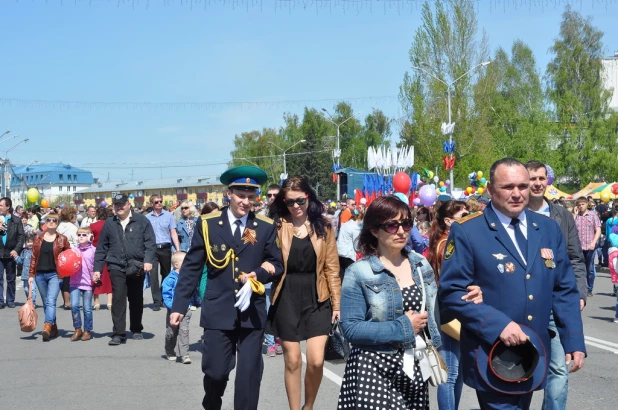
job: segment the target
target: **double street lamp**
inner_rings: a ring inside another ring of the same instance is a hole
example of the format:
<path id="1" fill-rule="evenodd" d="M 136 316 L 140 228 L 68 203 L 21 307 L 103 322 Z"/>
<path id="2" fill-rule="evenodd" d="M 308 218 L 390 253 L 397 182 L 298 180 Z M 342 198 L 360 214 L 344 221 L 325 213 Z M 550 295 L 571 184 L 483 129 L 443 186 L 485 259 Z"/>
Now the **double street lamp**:
<path id="1" fill-rule="evenodd" d="M 0 162 L 1 175 L 0 176 L 1 180 L 0 183 L 0 188 L 1 194 L 4 198 L 6 195 L 6 191 L 7 187 L 5 175 L 6 171 L 6 166 L 8 162 L 8 153 L 22 144 L 27 143 L 30 139 L 24 139 L 9 149 L 5 151 L 4 158 Z M 0 142 L 1 143 L 8 140 L 14 138 L 12 137 Z"/>
<path id="2" fill-rule="evenodd" d="M 287 176 L 286 159 L 286 153 L 294 147 L 299 144 L 306 142 L 306 141 L 307 140 L 303 139 L 295 143 L 286 149 L 285 150 L 283 149 L 273 142 L 269 141 L 268 142 L 277 148 L 282 151 L 283 161 L 283 174 L 281 175 L 281 179 L 283 180 L 287 179 L 288 175 Z"/>
<path id="3" fill-rule="evenodd" d="M 335 126 L 337 130 L 336 141 L 336 148 L 333 153 L 333 156 L 336 160 L 337 170 L 339 169 L 340 165 L 341 150 L 340 149 L 340 127 L 348 121 L 354 118 L 356 115 L 352 115 L 340 123 L 336 123 L 333 118 L 331 114 L 324 108 L 320 109 L 329 116 L 323 116 L 326 120 L 330 122 Z M 341 199 L 340 198 L 340 185 L 337 181 L 337 200 Z M 360 112 L 355 114 L 361 114 Z"/>
<path id="4" fill-rule="evenodd" d="M 476 65 L 466 72 L 454 80 L 448 83 L 431 72 L 426 69 L 436 72 L 430 65 L 425 62 L 421 62 L 420 65 L 427 68 L 427 69 L 422 68 L 423 67 L 412 66 L 413 69 L 426 74 L 445 85 L 447 89 L 448 117 L 448 126 L 451 127 L 452 118 L 451 105 L 451 89 L 456 82 L 470 74 L 480 67 L 489 65 L 492 61 L 486 61 Z M 450 192 L 452 195 L 454 184 L 454 175 L 453 166 L 450 169 Z M 453 140 L 452 135 L 454 129 L 450 128 L 449 137 L 449 145 L 452 145 Z M 453 154 L 451 150 L 450 158 L 452 161 Z"/>

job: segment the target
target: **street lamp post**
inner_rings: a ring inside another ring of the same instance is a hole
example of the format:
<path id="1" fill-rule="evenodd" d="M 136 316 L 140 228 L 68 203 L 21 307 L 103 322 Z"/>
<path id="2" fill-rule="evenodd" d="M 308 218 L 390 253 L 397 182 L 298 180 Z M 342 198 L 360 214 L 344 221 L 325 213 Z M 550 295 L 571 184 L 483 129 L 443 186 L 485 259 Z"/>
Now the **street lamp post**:
<path id="1" fill-rule="evenodd" d="M 1 176 L 0 174 L 1 180 L 0 189 L 2 197 L 6 197 L 6 180 L 5 176 L 6 170 L 6 166 L 8 162 L 8 153 L 20 145 L 29 141 L 29 139 L 24 139 L 6 151 L 4 158 L 0 162 L 0 168 Z"/>
<path id="2" fill-rule="evenodd" d="M 336 141 L 336 148 L 333 157 L 336 158 L 337 170 L 340 166 L 340 158 L 341 154 L 340 145 L 340 127 L 345 123 L 355 117 L 355 115 L 352 115 L 340 123 L 335 123 L 331 114 L 324 108 L 320 109 L 329 116 L 324 118 L 328 121 L 335 125 L 337 130 Z M 336 189 L 337 195 L 337 200 L 340 201 L 340 185 L 337 179 L 337 185 Z M 356 113 L 360 115 L 360 112 Z"/>
<path id="3" fill-rule="evenodd" d="M 412 66 L 413 69 L 419 71 L 428 75 L 445 85 L 447 88 L 448 120 L 449 127 L 452 122 L 451 101 L 451 88 L 456 82 L 470 74 L 478 68 L 482 66 L 488 66 L 492 61 L 486 61 L 476 65 L 466 72 L 451 82 L 449 83 L 446 82 L 432 73 L 420 67 Z M 449 187 L 451 195 L 455 184 L 454 181 L 454 175 L 453 166 L 450 169 L 450 187 Z M 453 139 L 452 135 L 454 130 L 449 131 L 449 144 L 452 145 Z M 433 71 L 436 71 L 425 62 L 421 62 L 420 65 L 427 67 Z M 452 152 L 450 154 L 450 160 L 453 156 Z"/>
<path id="4" fill-rule="evenodd" d="M 282 151 L 283 161 L 284 171 L 282 175 L 281 174 L 282 179 L 287 179 L 286 157 L 286 152 L 288 151 L 298 144 L 306 142 L 306 141 L 307 140 L 303 139 L 295 143 L 286 149 L 285 150 L 280 147 L 274 143 L 270 141 L 267 142 L 271 144 L 277 148 Z"/>

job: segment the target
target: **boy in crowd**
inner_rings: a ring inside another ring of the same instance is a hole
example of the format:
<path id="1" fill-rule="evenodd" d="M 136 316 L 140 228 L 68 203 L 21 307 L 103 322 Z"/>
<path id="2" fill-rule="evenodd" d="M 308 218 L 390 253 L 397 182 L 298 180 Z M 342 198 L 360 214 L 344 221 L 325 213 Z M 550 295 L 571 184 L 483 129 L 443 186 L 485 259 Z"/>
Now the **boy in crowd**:
<path id="1" fill-rule="evenodd" d="M 191 360 L 188 353 L 189 343 L 189 330 L 192 311 L 190 306 L 179 326 L 172 326 L 170 323 L 170 316 L 177 282 L 182 264 L 186 254 L 185 252 L 175 252 L 172 256 L 171 260 L 172 264 L 172 269 L 170 273 L 164 280 L 162 284 L 162 296 L 164 304 L 167 308 L 166 321 L 165 348 L 165 352 L 168 360 L 176 361 L 179 356 L 183 364 L 190 364 Z"/>
<path id="2" fill-rule="evenodd" d="M 26 235 L 25 244 L 23 249 L 21 253 L 15 260 L 17 265 L 21 265 L 21 276 L 23 283 L 23 288 L 27 298 L 29 291 L 29 287 L 28 283 L 30 263 L 34 238 L 33 234 Z M 32 296 L 32 301 L 34 306 L 36 307 L 36 285 L 37 284 L 33 283 Z"/>

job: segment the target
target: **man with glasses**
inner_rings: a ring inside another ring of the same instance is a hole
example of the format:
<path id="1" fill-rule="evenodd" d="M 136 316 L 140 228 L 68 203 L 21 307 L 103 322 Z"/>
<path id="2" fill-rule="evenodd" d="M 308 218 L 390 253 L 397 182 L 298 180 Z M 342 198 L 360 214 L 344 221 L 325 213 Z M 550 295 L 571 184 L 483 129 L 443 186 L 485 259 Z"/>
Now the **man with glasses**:
<path id="1" fill-rule="evenodd" d="M 593 297 L 593 288 L 595 277 L 594 256 L 597 243 L 601 235 L 601 222 L 594 210 L 589 210 L 589 201 L 584 197 L 579 197 L 576 201 L 576 205 L 577 213 L 575 217 L 575 223 L 578 230 L 580 243 L 582 248 L 586 266 L 587 274 L 587 297 Z"/>
<path id="2" fill-rule="evenodd" d="M 532 160 L 525 164 L 530 176 L 530 196 L 528 208 L 544 215 L 556 221 L 559 225 L 563 236 L 566 242 L 568 257 L 572 265 L 580 297 L 580 311 L 584 308 L 587 297 L 587 278 L 586 267 L 579 239 L 578 231 L 572 214 L 563 207 L 548 201 L 544 196 L 548 184 L 547 170 L 544 164 L 538 161 Z M 546 387 L 544 393 L 543 410 L 565 410 L 568 392 L 568 368 L 565 363 L 565 352 L 557 334 L 557 330 L 552 313 L 549 327 L 556 335 L 551 340 L 551 354 Z"/>
<path id="3" fill-rule="evenodd" d="M 259 213 L 265 216 L 268 216 L 270 206 L 271 206 L 274 201 L 276 196 L 279 192 L 281 188 L 280 185 L 276 184 L 272 184 L 268 186 L 267 191 L 267 199 L 266 203 L 264 207 Z"/>
<path id="4" fill-rule="evenodd" d="M 150 197 L 150 202 L 153 210 L 146 215 L 154 230 L 156 239 L 156 249 L 155 258 L 152 271 L 150 277 L 153 302 L 153 311 L 160 311 L 163 304 L 159 278 L 159 264 L 161 268 L 161 283 L 171 271 L 171 264 L 172 244 L 176 251 L 180 249 L 175 218 L 172 213 L 163 209 L 163 202 L 160 195 L 155 194 Z"/>
<path id="5" fill-rule="evenodd" d="M 99 237 L 95 255 L 93 281 L 100 280 L 102 270 L 106 262 L 109 272 L 112 285 L 112 306 L 111 313 L 113 325 L 113 333 L 109 345 L 116 346 L 126 342 L 126 318 L 127 298 L 129 304 L 130 324 L 133 340 L 143 340 L 142 329 L 144 272 L 151 272 L 155 256 L 155 235 L 152 226 L 146 217 L 136 212 L 132 212 L 131 205 L 127 196 L 123 194 L 118 194 L 113 199 L 115 216 L 106 220 Z M 143 272 L 134 268 L 143 263 Z"/>
<path id="6" fill-rule="evenodd" d="M 12 202 L 9 197 L 0 198 L 0 310 L 6 307 L 15 308 L 16 278 L 16 265 L 15 260 L 21 252 L 25 241 L 25 236 L 21 219 L 13 216 L 12 211 Z M 6 300 L 4 297 L 4 278 L 6 272 Z"/>
<path id="7" fill-rule="evenodd" d="M 282 254 L 278 244 L 276 227 L 272 219 L 252 212 L 251 208 L 257 197 L 257 190 L 267 179 L 266 172 L 251 165 L 231 168 L 220 176 L 220 181 L 228 187 L 229 207 L 202 216 L 179 275 L 170 320 L 172 326 L 179 325 L 189 307 L 189 303 L 200 281 L 204 264 L 208 271 L 208 282 L 202 307 L 200 326 L 204 328 L 202 347 L 202 370 L 204 374 L 203 384 L 205 393 L 202 404 L 205 409 L 221 409 L 223 396 L 231 370 L 237 365 L 234 398 L 234 410 L 257 410 L 262 372 L 262 349 L 266 319 L 265 296 L 259 284 L 253 281 L 245 288 L 245 283 L 252 278 L 265 285 L 283 274 Z M 271 276 L 261 265 L 266 261 L 272 264 L 275 271 Z"/>

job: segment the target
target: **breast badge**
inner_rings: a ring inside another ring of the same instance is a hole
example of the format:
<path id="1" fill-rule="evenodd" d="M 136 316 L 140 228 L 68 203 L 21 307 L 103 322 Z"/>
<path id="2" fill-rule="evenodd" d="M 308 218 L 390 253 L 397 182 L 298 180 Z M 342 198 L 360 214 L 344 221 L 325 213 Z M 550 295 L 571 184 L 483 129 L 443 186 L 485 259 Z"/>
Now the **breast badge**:
<path id="1" fill-rule="evenodd" d="M 447 245 L 445 250 L 444 259 L 446 260 L 450 259 L 453 255 L 455 251 L 455 245 L 453 240 L 450 240 Z"/>
<path id="2" fill-rule="evenodd" d="M 243 244 L 251 243 L 253 245 L 258 242 L 257 241 L 257 235 L 256 231 L 249 228 L 245 228 L 244 234 L 242 238 Z"/>
<path id="3" fill-rule="evenodd" d="M 504 259 L 505 257 L 506 259 L 506 255 L 499 253 L 497 254 L 492 254 L 496 259 L 500 261 Z"/>
<path id="4" fill-rule="evenodd" d="M 551 249 L 547 248 L 542 248 L 541 251 L 541 255 L 542 257 L 545 261 L 545 265 L 547 268 L 554 269 L 556 266 L 554 259 L 553 251 Z"/>
<path id="5" fill-rule="evenodd" d="M 215 244 L 211 246 L 212 251 L 215 252 L 219 252 L 219 248 L 217 244 Z"/>
<path id="6" fill-rule="evenodd" d="M 515 269 L 515 265 L 511 262 L 507 262 L 505 265 L 505 268 L 506 272 L 510 274 L 514 272 L 516 268 Z"/>
<path id="7" fill-rule="evenodd" d="M 504 273 L 504 271 L 505 269 L 503 264 L 498 264 L 497 267 L 500 273 Z"/>
<path id="8" fill-rule="evenodd" d="M 221 248 L 220 246 L 221 251 L 225 252 L 227 248 L 225 244 L 221 244 Z"/>

